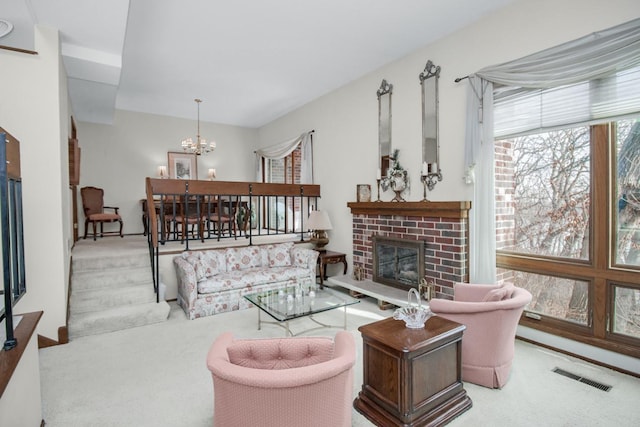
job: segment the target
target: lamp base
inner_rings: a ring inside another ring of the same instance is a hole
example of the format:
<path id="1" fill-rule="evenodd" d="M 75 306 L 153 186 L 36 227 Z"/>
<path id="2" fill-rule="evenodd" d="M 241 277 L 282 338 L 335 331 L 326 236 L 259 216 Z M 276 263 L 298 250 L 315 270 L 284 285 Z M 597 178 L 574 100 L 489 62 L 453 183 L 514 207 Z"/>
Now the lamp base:
<path id="1" fill-rule="evenodd" d="M 315 248 L 314 249 L 320 252 L 325 252 L 326 250 L 325 246 L 328 244 L 329 240 L 328 238 L 320 238 L 312 237 L 310 240 L 311 243 L 314 244 Z"/>
<path id="2" fill-rule="evenodd" d="M 322 252 L 326 251 L 325 247 L 329 242 L 329 240 L 326 231 L 322 230 L 315 230 L 310 239 L 310 242 L 315 245 L 315 250 Z"/>

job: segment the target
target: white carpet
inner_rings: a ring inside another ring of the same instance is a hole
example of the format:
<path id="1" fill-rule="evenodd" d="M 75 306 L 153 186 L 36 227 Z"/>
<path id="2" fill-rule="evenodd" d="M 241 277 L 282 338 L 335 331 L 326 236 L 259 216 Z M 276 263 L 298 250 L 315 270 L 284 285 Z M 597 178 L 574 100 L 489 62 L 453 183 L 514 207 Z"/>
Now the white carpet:
<path id="1" fill-rule="evenodd" d="M 68 325 L 70 341 L 82 336 L 99 334 L 166 321 L 170 311 L 169 305 L 164 301 L 157 303 L 153 285 L 153 279 L 147 242 L 143 236 L 129 237 L 125 238 L 114 237 L 95 240 L 79 240 L 73 248 L 71 282 Z"/>
<path id="2" fill-rule="evenodd" d="M 171 303 L 171 314 L 167 322 L 94 336 L 80 337 L 67 344 L 40 350 L 41 379 L 44 420 L 49 427 L 124 426 L 168 426 L 203 427 L 212 425 L 213 393 L 211 376 L 205 365 L 205 357 L 212 342 L 220 332 L 233 331 L 238 337 L 263 337 L 284 336 L 284 330 L 274 325 L 264 325 L 261 331 L 257 330 L 257 308 L 189 321 L 176 303 Z M 637 407 L 640 396 L 640 379 L 628 376 L 516 340 L 516 355 L 510 381 L 502 390 L 493 390 L 466 383 L 465 388 L 473 402 L 473 407 L 448 425 L 453 426 L 640 426 L 640 411 Z M 356 339 L 358 349 L 353 397 L 357 395 L 362 383 L 362 342 L 357 326 L 391 315 L 392 311 L 380 311 L 373 300 L 367 299 L 349 309 L 348 327 Z M 555 366 L 613 386 L 611 391 L 605 392 L 551 372 Z M 342 324 L 342 310 L 322 314 L 327 322 Z M 291 324 L 294 332 L 313 325 L 308 319 L 301 319 Z M 368 426 L 373 425 L 354 410 L 353 426 Z M 314 335 L 335 335 L 335 328 L 313 332 Z"/>

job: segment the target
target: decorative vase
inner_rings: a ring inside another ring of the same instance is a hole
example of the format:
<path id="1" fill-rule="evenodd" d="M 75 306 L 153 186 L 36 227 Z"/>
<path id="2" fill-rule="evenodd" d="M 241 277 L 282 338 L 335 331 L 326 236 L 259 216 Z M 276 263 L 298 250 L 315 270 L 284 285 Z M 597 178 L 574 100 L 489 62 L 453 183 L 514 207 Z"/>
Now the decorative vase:
<path id="1" fill-rule="evenodd" d="M 391 201 L 405 202 L 404 198 L 402 198 L 401 193 L 407 188 L 406 175 L 406 171 L 402 171 L 402 173 L 394 175 L 390 181 L 390 185 L 391 189 L 395 192 L 395 197 Z"/>

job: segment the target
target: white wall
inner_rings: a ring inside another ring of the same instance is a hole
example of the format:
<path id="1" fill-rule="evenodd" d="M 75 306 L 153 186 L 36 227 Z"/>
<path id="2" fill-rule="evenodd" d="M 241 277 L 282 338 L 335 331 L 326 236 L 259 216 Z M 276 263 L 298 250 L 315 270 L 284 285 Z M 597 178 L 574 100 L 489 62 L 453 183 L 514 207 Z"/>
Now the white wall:
<path id="1" fill-rule="evenodd" d="M 640 10 L 637 0 L 615 0 L 604 2 L 597 0 L 524 0 L 511 5 L 471 26 L 450 35 L 308 104 L 260 129 L 260 145 L 264 146 L 280 141 L 309 129 L 314 129 L 315 182 L 321 185 L 322 193 L 320 208 L 328 211 L 334 228 L 330 233 L 330 248 L 347 253 L 350 263 L 352 259 L 351 215 L 346 202 L 355 201 L 356 184 L 371 184 L 374 198 L 377 163 L 377 91 L 383 78 L 393 85 L 392 106 L 392 145 L 400 150 L 400 162 L 410 173 L 411 191 L 408 200 L 421 200 L 423 191 L 419 178 L 421 159 L 421 109 L 419 76 L 429 58 L 442 68 L 440 82 L 440 163 L 444 178 L 427 197 L 436 201 L 471 200 L 471 188 L 463 183 L 463 147 L 467 81 L 454 84 L 454 78 L 468 75 L 486 66 L 515 59 L 532 53 L 638 17 Z M 393 195 L 390 191 L 380 197 L 388 202 Z"/>
<path id="2" fill-rule="evenodd" d="M 444 178 L 427 197 L 436 201 L 471 200 L 471 188 L 463 183 L 463 148 L 467 82 L 454 83 L 455 78 L 465 76 L 487 66 L 515 59 L 639 17 L 640 5 L 637 0 L 523 0 L 507 7 L 458 32 L 454 33 L 308 104 L 260 129 L 260 145 L 268 145 L 314 128 L 315 182 L 321 185 L 322 196 L 320 208 L 328 211 L 332 221 L 329 248 L 346 253 L 351 271 L 352 259 L 351 215 L 346 203 L 355 201 L 356 184 L 371 184 L 375 198 L 375 179 L 377 167 L 377 91 L 383 78 L 393 85 L 392 108 L 392 145 L 400 150 L 400 162 L 410 173 L 411 191 L 408 200 L 421 200 L 422 188 L 419 178 L 421 159 L 421 110 L 419 76 L 429 58 L 442 68 L 440 82 L 440 163 Z M 572 348 L 570 342 L 563 348 L 602 361 L 601 352 Z M 387 192 L 382 195 L 382 200 L 389 201 L 394 194 Z M 618 363 L 605 357 L 604 363 Z"/>
<path id="3" fill-rule="evenodd" d="M 42 423 L 41 389 L 39 371 L 38 339 L 36 334 L 32 334 L 26 347 L 0 399 L 0 426 L 22 426 L 37 427 Z"/>
<path id="4" fill-rule="evenodd" d="M 123 232 L 127 234 L 142 233 L 141 210 L 140 199 L 145 197 L 144 177 L 156 177 L 158 165 L 167 165 L 167 151 L 181 151 L 180 141 L 189 136 L 195 139 L 197 123 L 195 118 L 191 120 L 128 111 L 116 110 L 113 125 L 107 125 L 82 122 L 77 123 L 79 145 L 81 149 L 80 183 L 78 190 L 84 186 L 95 186 L 105 189 L 105 205 L 118 206 L 124 222 Z M 207 179 L 207 170 L 215 167 L 218 181 L 254 181 L 253 153 L 258 137 L 257 130 L 233 126 L 200 122 L 200 133 L 204 139 L 217 141 L 216 151 L 197 157 L 198 179 Z M 82 212 L 81 199 L 78 193 L 79 208 L 78 217 L 80 238 L 84 232 L 84 216 Z"/>
<path id="5" fill-rule="evenodd" d="M 26 282 L 27 292 L 14 308 L 14 313 L 44 310 L 44 314 L 38 326 L 38 333 L 57 340 L 58 328 L 66 324 L 66 297 L 68 281 L 69 247 L 69 224 L 67 146 L 69 113 L 66 91 L 66 75 L 61 63 L 58 31 L 41 26 L 35 26 L 35 46 L 38 56 L 0 50 L 1 75 L 0 82 L 0 119 L 4 128 L 20 141 L 21 155 L 21 171 L 23 186 L 23 209 Z"/>

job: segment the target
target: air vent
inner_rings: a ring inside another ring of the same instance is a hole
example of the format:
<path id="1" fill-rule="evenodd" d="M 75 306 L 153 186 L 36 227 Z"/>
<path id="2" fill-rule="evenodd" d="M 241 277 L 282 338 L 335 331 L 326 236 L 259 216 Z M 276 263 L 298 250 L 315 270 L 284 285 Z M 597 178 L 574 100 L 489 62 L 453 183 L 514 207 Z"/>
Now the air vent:
<path id="1" fill-rule="evenodd" d="M 587 378 L 581 377 L 581 376 L 562 369 L 555 367 L 552 371 L 559 374 L 585 384 L 586 384 L 603 391 L 611 391 L 612 387 Z"/>

